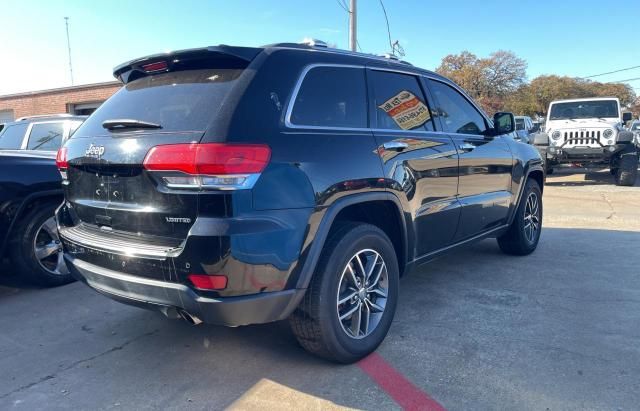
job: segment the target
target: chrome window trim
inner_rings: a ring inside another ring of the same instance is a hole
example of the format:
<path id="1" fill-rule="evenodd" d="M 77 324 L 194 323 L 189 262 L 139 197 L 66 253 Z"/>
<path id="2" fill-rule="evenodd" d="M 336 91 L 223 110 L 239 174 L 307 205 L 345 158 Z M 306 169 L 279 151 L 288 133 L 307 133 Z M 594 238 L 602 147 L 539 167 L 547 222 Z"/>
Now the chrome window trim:
<path id="1" fill-rule="evenodd" d="M 378 132 L 387 132 L 411 134 L 439 134 L 446 135 L 451 134 L 444 131 L 408 130 L 400 130 L 382 129 L 367 127 L 362 128 L 342 127 L 320 126 L 305 125 L 295 124 L 291 122 L 291 117 L 295 102 L 299 93 L 302 84 L 306 76 L 312 69 L 320 67 L 333 67 L 342 68 L 365 69 L 390 72 L 414 76 L 417 78 L 421 77 L 427 79 L 440 82 L 453 88 L 457 91 L 474 107 L 485 120 L 488 126 L 492 126 L 493 123 L 486 115 L 464 91 L 454 83 L 444 78 L 440 78 L 415 71 L 397 69 L 393 68 L 349 64 L 331 63 L 313 63 L 304 67 L 297 80 L 290 98 L 287 104 L 284 123 L 286 128 L 291 129 L 323 130 L 332 131 Z M 368 93 L 368 84 L 366 84 Z"/>
<path id="2" fill-rule="evenodd" d="M 288 128 L 301 129 L 311 129 L 334 130 L 369 131 L 370 129 L 366 127 L 362 128 L 336 127 L 317 126 L 294 124 L 291 121 L 291 117 L 295 102 L 296 101 L 302 84 L 306 76 L 312 69 L 320 67 L 348 68 L 355 69 L 363 69 L 367 68 L 363 65 L 335 64 L 327 63 L 315 63 L 306 66 L 304 68 L 299 76 L 288 104 L 285 116 L 285 126 Z M 367 85 L 365 81 L 365 91 Z"/>

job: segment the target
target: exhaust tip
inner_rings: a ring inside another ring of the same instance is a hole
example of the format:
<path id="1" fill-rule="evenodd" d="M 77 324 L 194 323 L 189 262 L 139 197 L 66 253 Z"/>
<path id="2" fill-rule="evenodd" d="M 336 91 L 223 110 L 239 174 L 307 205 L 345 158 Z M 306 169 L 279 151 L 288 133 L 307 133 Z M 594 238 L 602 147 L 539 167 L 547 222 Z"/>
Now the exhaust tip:
<path id="1" fill-rule="evenodd" d="M 184 310 L 183 310 L 178 309 L 178 313 L 182 319 L 183 319 L 188 323 L 192 325 L 198 325 L 202 323 L 202 320 L 201 320 L 197 317 L 190 314 Z"/>

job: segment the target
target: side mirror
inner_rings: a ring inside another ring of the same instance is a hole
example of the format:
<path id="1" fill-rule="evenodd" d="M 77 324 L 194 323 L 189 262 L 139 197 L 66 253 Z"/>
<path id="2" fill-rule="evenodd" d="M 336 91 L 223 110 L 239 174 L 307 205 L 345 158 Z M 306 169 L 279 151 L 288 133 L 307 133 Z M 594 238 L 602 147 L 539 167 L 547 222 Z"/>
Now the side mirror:
<path id="1" fill-rule="evenodd" d="M 633 118 L 633 114 L 630 112 L 624 112 L 622 115 L 622 120 L 623 124 L 625 124 Z"/>
<path id="2" fill-rule="evenodd" d="M 503 112 L 499 112 L 494 115 L 493 122 L 494 124 L 493 135 L 500 135 L 507 134 L 511 133 L 515 131 L 515 119 L 513 113 Z"/>

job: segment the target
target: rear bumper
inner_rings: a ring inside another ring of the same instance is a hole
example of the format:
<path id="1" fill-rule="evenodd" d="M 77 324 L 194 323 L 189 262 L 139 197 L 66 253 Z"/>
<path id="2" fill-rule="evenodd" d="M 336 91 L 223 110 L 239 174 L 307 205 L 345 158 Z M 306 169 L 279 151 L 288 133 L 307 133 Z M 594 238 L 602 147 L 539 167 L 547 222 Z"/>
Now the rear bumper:
<path id="1" fill-rule="evenodd" d="M 183 310 L 206 323 L 219 325 L 234 326 L 263 323 L 285 319 L 294 311 L 304 295 L 305 289 L 294 289 L 243 296 L 219 298 L 203 297 L 185 285 L 136 276 L 115 271 L 100 267 L 65 254 L 66 263 L 75 278 L 83 282 L 95 290 L 115 300 L 131 305 L 159 311 L 170 317 L 177 317 L 178 310 Z"/>

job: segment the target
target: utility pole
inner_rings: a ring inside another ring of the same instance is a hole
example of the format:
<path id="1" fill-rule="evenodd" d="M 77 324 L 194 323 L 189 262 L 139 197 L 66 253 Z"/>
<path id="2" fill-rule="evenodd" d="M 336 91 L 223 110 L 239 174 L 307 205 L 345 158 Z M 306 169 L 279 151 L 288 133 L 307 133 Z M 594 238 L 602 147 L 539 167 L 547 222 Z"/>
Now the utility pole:
<path id="1" fill-rule="evenodd" d="M 70 72 L 71 85 L 74 85 L 73 71 L 72 67 L 71 52 L 69 34 L 69 25 L 68 23 L 69 17 L 64 17 L 65 21 L 66 29 L 67 42 L 68 50 L 69 68 Z"/>
<path id="2" fill-rule="evenodd" d="M 350 0 L 350 6 L 349 13 L 350 11 L 349 30 L 349 36 L 350 50 L 355 52 L 357 49 L 357 11 L 356 0 Z"/>

